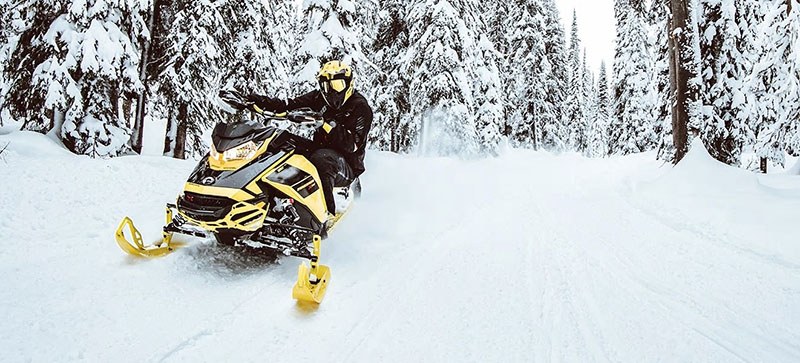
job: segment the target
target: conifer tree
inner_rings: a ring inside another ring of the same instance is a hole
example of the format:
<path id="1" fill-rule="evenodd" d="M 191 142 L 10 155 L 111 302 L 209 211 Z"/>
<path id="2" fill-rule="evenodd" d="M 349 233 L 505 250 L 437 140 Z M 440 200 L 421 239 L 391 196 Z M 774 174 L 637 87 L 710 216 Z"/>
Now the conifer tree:
<path id="1" fill-rule="evenodd" d="M 669 64 L 669 22 L 670 0 L 656 0 L 651 3 L 649 13 L 649 24 L 651 37 L 649 42 L 652 50 L 652 61 L 653 69 L 651 83 L 655 87 L 656 96 L 653 113 L 655 133 L 659 136 L 657 158 L 664 160 L 672 160 L 674 156 L 674 148 L 672 131 L 671 102 Z"/>
<path id="2" fill-rule="evenodd" d="M 370 145 L 375 148 L 397 152 L 407 152 L 413 144 L 416 133 L 412 131 L 410 119 L 409 86 L 409 80 L 405 72 L 401 71 L 403 66 L 400 62 L 401 57 L 406 51 L 409 46 L 408 25 L 406 21 L 407 1 L 403 0 L 389 0 L 382 3 L 383 16 L 378 19 L 376 36 L 374 42 L 370 47 L 372 55 L 379 69 L 374 72 L 373 83 L 374 90 L 373 103 L 374 117 L 369 139 Z"/>
<path id="3" fill-rule="evenodd" d="M 607 155 L 608 153 L 608 145 L 609 127 L 611 107 L 611 100 L 608 85 L 607 69 L 604 60 L 600 67 L 600 71 L 597 82 L 596 101 L 596 116 L 595 121 L 591 124 L 591 128 L 589 132 L 589 149 L 591 152 L 591 156 L 597 157 Z"/>
<path id="4" fill-rule="evenodd" d="M 53 130 L 72 152 L 98 157 L 116 156 L 128 152 L 130 107 L 132 100 L 141 87 L 138 71 L 139 61 L 138 37 L 146 33 L 142 16 L 148 5 L 148 1 L 22 1 L 14 10 L 19 32 L 18 45 L 10 55 L 11 69 L 7 70 L 10 80 L 9 94 L 5 101 L 12 115 L 23 122 L 26 129 L 44 132 Z"/>
<path id="5" fill-rule="evenodd" d="M 721 161 L 733 165 L 740 165 L 742 149 L 747 145 L 752 144 L 755 138 L 750 121 L 755 115 L 753 94 L 743 80 L 749 75 L 753 68 L 752 39 L 753 23 L 756 19 L 753 13 L 757 4 L 743 0 L 702 0 L 700 3 L 705 15 L 699 23 L 700 30 L 701 72 L 705 89 L 701 94 L 703 107 L 703 122 L 700 132 L 706 146 L 712 156 Z"/>
<path id="6" fill-rule="evenodd" d="M 161 26 L 165 28 L 164 43 L 166 59 L 161 70 L 156 90 L 159 95 L 157 99 L 156 112 L 166 116 L 168 123 L 167 133 L 165 141 L 165 154 L 178 158 L 185 158 L 190 155 L 203 153 L 206 147 L 201 132 L 223 117 L 213 100 L 216 93 L 222 84 L 223 75 L 221 70 L 227 65 L 222 44 L 229 34 L 224 19 L 225 9 L 210 2 L 212 0 L 201 0 L 193 2 L 172 2 L 165 11 Z"/>
<path id="7" fill-rule="evenodd" d="M 761 159 L 760 168 L 762 172 L 767 172 L 767 160 L 783 166 L 786 151 L 800 151 L 800 106 L 796 100 L 800 100 L 800 6 L 796 0 L 772 0 L 764 3 L 762 24 L 757 28 L 757 33 L 761 35 L 758 39 L 757 49 L 762 56 L 755 65 L 751 84 L 758 104 L 759 123 L 754 126 L 757 136 L 755 150 L 757 156 Z"/>
<path id="8" fill-rule="evenodd" d="M 595 86 L 594 73 L 587 68 L 587 52 L 584 47 L 584 51 L 581 69 L 582 79 L 582 117 L 580 120 L 579 131 L 577 139 L 578 142 L 576 150 L 588 155 L 589 142 L 589 138 L 588 134 L 593 124 L 596 120 L 598 109 L 597 91 Z"/>
<path id="9" fill-rule="evenodd" d="M 568 65 L 569 69 L 568 73 L 565 106 L 565 117 L 564 124 L 567 135 L 567 148 L 572 150 L 581 151 L 585 147 L 585 143 L 583 133 L 586 131 L 583 124 L 584 117 L 583 113 L 584 101 L 584 77 L 580 54 L 580 40 L 578 36 L 578 28 L 576 11 L 574 11 L 571 32 L 571 37 L 568 58 Z"/>
<path id="10" fill-rule="evenodd" d="M 614 116 L 612 120 L 609 152 L 623 155 L 653 149 L 657 143 L 652 116 L 652 112 L 654 101 L 654 93 L 650 80 L 651 69 L 644 23 L 642 17 L 627 0 L 615 0 L 615 14 L 617 21 L 617 40 L 614 64 Z"/>
<path id="11" fill-rule="evenodd" d="M 501 131 L 501 125 L 505 126 L 505 112 L 502 94 L 502 86 L 498 68 L 498 53 L 490 39 L 485 34 L 481 34 L 478 44 L 478 56 L 476 60 L 476 76 L 474 80 L 473 87 L 475 94 L 475 120 L 479 149 L 482 154 L 497 155 L 502 136 Z"/>
<path id="12" fill-rule="evenodd" d="M 547 62 L 533 68 L 545 74 L 545 102 L 548 107 L 552 106 L 553 113 L 557 115 L 556 118 L 543 120 L 542 131 L 542 147 L 549 150 L 558 151 L 565 150 L 568 136 L 567 128 L 563 123 L 565 111 L 564 106 L 566 83 L 568 72 L 567 54 L 565 50 L 566 40 L 557 8 L 553 0 L 542 0 L 543 41 L 545 49 L 545 55 Z"/>
<path id="13" fill-rule="evenodd" d="M 12 11 L 11 3 L 6 0 L 0 0 L 0 29 L 0 126 L 3 126 L 6 119 L 10 119 L 10 114 L 4 105 L 7 92 L 8 92 L 8 82 L 6 76 L 6 70 L 8 66 L 8 59 L 12 48 L 16 47 L 16 40 L 11 40 L 17 38 L 14 25 L 16 13 Z"/>
<path id="14" fill-rule="evenodd" d="M 601 135 L 604 130 L 599 120 L 599 102 L 597 89 L 595 85 L 594 75 L 586 69 L 585 71 L 584 84 L 585 94 L 584 92 L 583 115 L 583 122 L 586 126 L 582 131 L 583 139 L 583 143 L 579 150 L 586 156 L 592 157 L 603 156 L 594 149 L 595 135 Z"/>
<path id="15" fill-rule="evenodd" d="M 59 129 L 70 98 L 66 93 L 67 86 L 74 90 L 74 82 L 68 71 L 68 66 L 59 61 L 67 52 L 67 43 L 55 37 L 55 32 L 50 32 L 51 24 L 67 12 L 68 1 L 27 0 L 8 5 L 8 12 L 4 11 L 3 16 L 10 21 L 3 21 L 4 35 L 8 42 L 3 43 L 5 90 L 2 96 L 2 109 L 9 114 L 10 118 L 22 123 L 24 129 L 46 133 L 53 129 Z"/>
<path id="16" fill-rule="evenodd" d="M 472 80 L 481 76 L 475 72 L 488 62 L 476 50 L 478 43 L 477 34 L 482 25 L 477 17 L 476 4 L 471 0 L 421 0 L 411 6 L 408 20 L 410 39 L 414 39 L 406 56 L 410 61 L 404 70 L 411 77 L 410 88 L 414 90 L 411 94 L 411 113 L 417 130 L 421 130 L 421 144 L 423 152 L 466 155 L 475 154 L 479 149 L 475 119 L 472 115 L 477 110 Z"/>
<path id="17" fill-rule="evenodd" d="M 509 31 L 509 25 L 514 17 L 519 14 L 519 11 L 510 11 L 512 8 L 518 10 L 519 5 L 512 1 L 502 0 L 491 0 L 479 2 L 480 10 L 486 23 L 485 28 L 482 33 L 488 36 L 488 40 L 492 43 L 494 49 L 495 59 L 501 90 L 504 94 L 499 95 L 503 100 L 503 120 L 499 122 L 498 127 L 503 137 L 508 141 L 512 139 L 509 117 L 513 113 L 512 98 L 515 96 L 507 93 L 508 85 L 512 71 L 511 66 L 511 60 L 510 40 L 513 33 Z M 516 64 L 518 60 L 512 60 Z"/>
<path id="18" fill-rule="evenodd" d="M 83 34 L 79 49 L 72 49 L 63 60 L 80 59 L 80 76 L 75 78 L 79 92 L 72 94 L 73 100 L 67 110 L 61 132 L 62 141 L 73 152 L 94 156 L 116 156 L 129 151 L 130 131 L 128 125 L 132 117 L 131 104 L 142 87 L 138 72 L 140 51 L 137 36 L 146 32 L 143 16 L 149 2 L 95 0 L 95 1 L 73 1 L 65 20 Z"/>
<path id="19" fill-rule="evenodd" d="M 511 12 L 506 19 L 505 28 L 514 30 L 507 35 L 509 53 L 507 57 L 508 72 L 504 81 L 505 92 L 507 100 L 507 119 L 505 131 L 512 146 L 538 148 L 542 145 L 543 125 L 558 125 L 560 115 L 557 104 L 548 99 L 548 87 L 553 68 L 547 56 L 547 48 L 544 38 L 545 34 L 544 9 L 538 1 L 520 0 L 513 4 L 517 11 Z"/>

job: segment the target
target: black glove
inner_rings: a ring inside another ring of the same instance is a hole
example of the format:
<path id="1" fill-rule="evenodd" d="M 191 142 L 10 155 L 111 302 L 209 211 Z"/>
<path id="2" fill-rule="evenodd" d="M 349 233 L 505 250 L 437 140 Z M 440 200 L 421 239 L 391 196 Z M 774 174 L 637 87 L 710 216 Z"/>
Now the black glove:
<path id="1" fill-rule="evenodd" d="M 248 104 L 252 105 L 263 111 L 280 112 L 284 112 L 287 104 L 283 101 L 278 99 L 260 95 L 256 94 L 251 94 L 246 97 Z"/>

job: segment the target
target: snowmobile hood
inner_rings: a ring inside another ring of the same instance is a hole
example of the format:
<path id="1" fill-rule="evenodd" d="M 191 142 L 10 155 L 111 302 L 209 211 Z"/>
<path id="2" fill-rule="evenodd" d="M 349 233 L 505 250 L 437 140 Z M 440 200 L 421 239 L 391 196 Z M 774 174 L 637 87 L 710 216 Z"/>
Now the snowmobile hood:
<path id="1" fill-rule="evenodd" d="M 236 123 L 218 123 L 214 128 L 212 135 L 212 141 L 216 150 L 220 152 L 226 151 L 253 140 L 262 140 L 269 137 L 275 132 L 275 128 L 269 127 L 264 127 L 259 124 L 253 124 L 245 122 L 240 122 Z"/>

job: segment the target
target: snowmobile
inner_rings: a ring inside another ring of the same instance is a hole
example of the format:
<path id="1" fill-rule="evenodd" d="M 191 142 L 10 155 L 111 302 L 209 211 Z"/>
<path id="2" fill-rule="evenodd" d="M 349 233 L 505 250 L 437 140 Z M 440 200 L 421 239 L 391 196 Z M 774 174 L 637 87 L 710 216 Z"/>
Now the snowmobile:
<path id="1" fill-rule="evenodd" d="M 319 263 L 321 242 L 348 211 L 353 199 L 360 194 L 360 184 L 357 178 L 349 187 L 334 189 L 338 213 L 329 217 L 319 176 L 315 167 L 304 155 L 304 150 L 310 150 L 311 141 L 300 132 L 290 133 L 291 127 L 281 127 L 293 124 L 306 131 L 320 127 L 330 127 L 318 113 L 306 109 L 280 114 L 265 112 L 250 104 L 236 91 L 220 91 L 219 96 L 223 108 L 231 112 L 250 110 L 263 116 L 245 122 L 218 123 L 213 130 L 211 150 L 198 164 L 185 183 L 184 189 L 175 202 L 166 205 L 166 223 L 163 229 L 162 240 L 150 245 L 144 245 L 142 236 L 128 216 L 124 218 L 116 231 L 116 241 L 123 250 L 132 255 L 151 257 L 167 255 L 176 249 L 172 239 L 174 233 L 205 238 L 214 237 L 218 243 L 251 248 L 262 248 L 309 260 L 309 265 L 302 263 L 298 269 L 298 278 L 292 292 L 293 298 L 299 301 L 320 303 L 324 297 L 330 277 L 330 267 Z M 125 237 L 126 230 L 132 239 Z"/>

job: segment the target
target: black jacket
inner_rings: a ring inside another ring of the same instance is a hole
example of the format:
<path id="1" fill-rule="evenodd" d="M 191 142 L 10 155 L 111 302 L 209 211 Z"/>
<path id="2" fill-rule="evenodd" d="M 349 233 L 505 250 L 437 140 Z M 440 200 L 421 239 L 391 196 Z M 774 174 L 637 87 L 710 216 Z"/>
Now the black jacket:
<path id="1" fill-rule="evenodd" d="M 328 122 L 334 121 L 336 126 L 328 133 L 321 129 L 317 130 L 314 140 L 320 147 L 333 149 L 342 154 L 345 158 L 357 177 L 365 171 L 364 160 L 368 136 L 373 118 L 373 112 L 366 99 L 356 90 L 340 109 L 333 109 L 328 107 L 320 91 L 316 90 L 287 101 L 269 102 L 276 107 L 271 111 L 278 112 L 283 112 L 300 108 L 308 107 L 315 111 L 323 113 L 324 119 Z"/>

